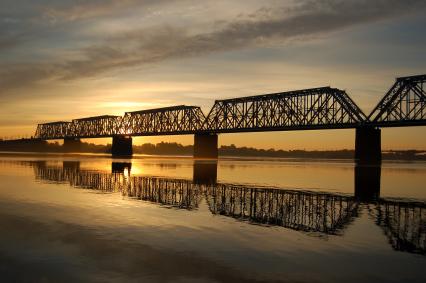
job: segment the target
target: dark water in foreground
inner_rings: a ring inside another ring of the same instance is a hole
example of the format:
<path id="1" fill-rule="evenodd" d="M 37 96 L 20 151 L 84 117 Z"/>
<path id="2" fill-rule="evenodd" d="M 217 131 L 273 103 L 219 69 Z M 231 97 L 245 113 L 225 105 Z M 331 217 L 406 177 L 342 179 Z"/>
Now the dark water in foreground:
<path id="1" fill-rule="evenodd" d="M 0 154 L 0 282 L 7 282 L 215 282 L 426 282 L 426 163 L 385 163 L 381 167 L 356 167 L 352 162 L 266 159 L 222 159 L 218 163 L 180 158 L 141 157 L 130 160 L 112 159 L 100 156 L 22 156 Z"/>

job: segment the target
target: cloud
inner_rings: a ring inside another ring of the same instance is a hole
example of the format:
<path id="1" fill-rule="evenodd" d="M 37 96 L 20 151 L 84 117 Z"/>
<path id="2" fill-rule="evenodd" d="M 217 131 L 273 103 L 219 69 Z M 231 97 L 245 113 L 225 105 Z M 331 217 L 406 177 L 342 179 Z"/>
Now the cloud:
<path id="1" fill-rule="evenodd" d="M 246 17 L 240 17 L 221 24 L 219 28 L 210 32 L 192 34 L 185 29 L 168 26 L 160 26 L 135 30 L 108 37 L 103 42 L 78 50 L 79 59 L 67 59 L 62 61 L 41 65 L 32 65 L 27 68 L 8 68 L 6 76 L 1 70 L 0 87 L 11 87 L 27 82 L 34 82 L 46 77 L 67 80 L 98 76 L 102 73 L 119 69 L 160 62 L 165 60 L 207 55 L 212 53 L 249 48 L 268 44 L 282 44 L 289 40 L 300 39 L 312 36 L 318 36 L 328 33 L 342 30 L 349 27 L 395 17 L 417 11 L 422 11 L 426 6 L 426 2 L 422 0 L 410 0 L 406 1 L 392 0 L 326 0 L 320 1 L 307 0 L 297 2 L 296 6 L 290 7 L 268 7 L 261 9 Z"/>
<path id="2" fill-rule="evenodd" d="M 19 37 L 11 36 L 6 36 L 0 35 L 0 50 L 9 49 L 14 47 L 18 45 L 21 41 Z"/>
<path id="3" fill-rule="evenodd" d="M 52 64 L 15 64 L 8 66 L 2 66 L 2 69 L 0 71 L 0 88 L 4 90 L 22 87 L 27 87 L 37 83 L 49 80 L 55 79 L 63 70 Z M 0 97 L 2 96 L 0 93 Z"/>
<path id="4" fill-rule="evenodd" d="M 90 1 L 77 2 L 73 1 L 64 1 L 60 4 L 53 7 L 48 6 L 42 9 L 43 17 L 53 23 L 74 21 L 97 18 L 112 15 L 136 7 L 143 7 L 147 8 L 151 6 L 158 5 L 164 2 L 171 2 L 174 0 L 107 0 L 109 1 L 101 0 L 94 0 Z"/>

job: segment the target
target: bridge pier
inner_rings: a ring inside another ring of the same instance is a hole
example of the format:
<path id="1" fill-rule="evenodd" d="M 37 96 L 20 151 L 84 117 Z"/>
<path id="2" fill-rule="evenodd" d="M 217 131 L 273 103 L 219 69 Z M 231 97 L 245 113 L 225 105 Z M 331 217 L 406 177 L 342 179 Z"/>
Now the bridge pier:
<path id="1" fill-rule="evenodd" d="M 66 152 L 79 152 L 81 149 L 81 141 L 79 138 L 75 138 L 71 137 L 73 138 L 64 138 L 63 149 Z"/>
<path id="2" fill-rule="evenodd" d="M 133 152 L 132 147 L 132 137 L 128 136 L 113 136 L 113 138 L 111 152 L 113 156 L 117 156 L 128 157 L 132 156 Z"/>
<path id="3" fill-rule="evenodd" d="M 355 159 L 357 163 L 362 164 L 381 164 L 381 130 L 370 126 L 356 128 L 355 147 Z"/>
<path id="4" fill-rule="evenodd" d="M 209 134 L 195 134 L 194 137 L 194 158 L 212 158 L 217 159 L 218 157 L 218 135 L 216 134 L 211 134 L 207 133 Z"/>

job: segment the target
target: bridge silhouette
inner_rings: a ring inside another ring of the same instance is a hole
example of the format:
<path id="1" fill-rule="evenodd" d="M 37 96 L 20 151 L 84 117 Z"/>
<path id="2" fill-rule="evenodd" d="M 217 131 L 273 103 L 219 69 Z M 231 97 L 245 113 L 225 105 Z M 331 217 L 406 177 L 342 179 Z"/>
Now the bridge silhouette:
<path id="1" fill-rule="evenodd" d="M 35 179 L 45 183 L 64 184 L 77 188 L 99 191 L 105 193 L 118 193 L 128 198 L 154 203 L 167 208 L 194 210 L 206 205 L 211 213 L 220 217 L 228 217 L 251 224 L 282 227 L 311 235 L 342 235 L 349 225 L 362 213 L 366 212 L 382 230 L 389 243 L 395 250 L 426 255 L 426 231 L 424 225 L 426 218 L 426 203 L 417 201 L 400 199 L 386 199 L 380 197 L 380 187 L 376 189 L 376 194 L 363 194 L 370 190 L 356 188 L 359 184 L 356 179 L 362 177 L 356 170 L 362 168 L 368 171 L 370 166 L 355 167 L 355 193 L 351 195 L 303 190 L 294 190 L 238 184 L 218 183 L 214 172 L 210 168 L 202 168 L 207 164 L 217 164 L 213 163 L 194 162 L 194 174 L 192 180 L 149 176 L 137 176 L 131 174 L 131 163 L 112 162 L 111 172 L 82 169 L 79 161 L 64 161 L 62 166 L 49 164 L 44 161 L 4 161 L 33 167 Z M 370 184 L 363 183 L 362 186 L 380 186 L 380 172 Z M 205 169 L 212 174 L 211 179 L 196 173 Z"/>
<path id="2" fill-rule="evenodd" d="M 426 126 L 426 95 L 424 87 L 426 75 L 409 76 L 398 78 L 394 84 L 368 116 L 360 109 L 344 90 L 328 87 L 316 88 L 220 100 L 216 100 L 208 115 L 204 115 L 200 107 L 184 105 L 130 112 L 126 112 L 123 116 L 115 116 L 107 115 L 63 121 L 39 124 L 31 141 L 63 139 L 65 148 L 78 148 L 81 138 L 99 138 L 112 137 L 112 155 L 132 156 L 132 136 L 174 135 L 194 135 L 194 157 L 205 158 L 218 158 L 218 134 L 228 133 L 333 129 L 356 129 L 355 150 L 355 158 L 362 163 L 376 163 L 381 161 L 381 127 Z"/>

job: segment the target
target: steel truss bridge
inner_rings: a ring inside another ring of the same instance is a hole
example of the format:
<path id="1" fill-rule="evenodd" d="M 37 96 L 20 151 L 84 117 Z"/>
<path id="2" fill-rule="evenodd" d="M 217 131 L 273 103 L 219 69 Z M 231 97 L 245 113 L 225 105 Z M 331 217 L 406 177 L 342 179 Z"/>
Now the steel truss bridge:
<path id="1" fill-rule="evenodd" d="M 315 88 L 220 100 L 216 100 L 211 110 L 205 115 L 200 107 L 183 105 L 130 112 L 126 112 L 123 116 L 107 115 L 55 122 L 39 124 L 34 135 L 31 139 L 12 140 L 0 142 L 0 148 L 8 150 L 12 147 L 27 147 L 38 142 L 42 148 L 44 140 L 64 139 L 64 151 L 78 151 L 81 138 L 99 138 L 112 137 L 111 155 L 132 156 L 132 136 L 184 135 L 189 134 L 194 135 L 194 157 L 207 158 L 218 158 L 218 134 L 227 133 L 303 130 L 336 129 L 355 129 L 355 159 L 360 163 L 381 163 L 381 127 L 426 126 L 426 94 L 425 89 L 426 75 L 397 78 L 394 84 L 369 115 L 365 114 L 348 95 L 344 90 L 328 87 Z"/>
<path id="2" fill-rule="evenodd" d="M 24 165 L 33 167 L 36 179 L 46 183 L 66 184 L 76 188 L 90 189 L 110 193 L 116 192 L 133 199 L 146 201 L 177 209 L 195 210 L 205 204 L 212 214 L 233 218 L 239 221 L 260 225 L 279 226 L 306 233 L 310 235 L 322 234 L 327 235 L 341 235 L 344 231 L 358 216 L 363 206 L 367 205 L 376 224 L 381 227 L 391 246 L 396 250 L 426 255 L 426 204 L 421 202 L 383 199 L 360 200 L 352 196 L 308 191 L 286 190 L 270 188 L 218 183 L 201 183 L 189 180 L 139 176 L 129 175 L 130 164 L 113 164 L 112 173 L 86 170 L 80 170 L 78 162 L 64 162 L 62 167 L 48 165 L 44 162 L 28 162 Z"/>
<path id="3" fill-rule="evenodd" d="M 270 131 L 355 128 L 367 125 L 379 127 L 413 126 L 426 125 L 426 96 L 425 87 L 426 75 L 415 76 L 398 78 L 391 88 L 368 116 L 360 109 L 344 90 L 328 87 L 324 87 L 221 100 L 216 100 L 208 115 L 204 115 L 200 107 L 183 105 L 125 113 L 125 116 L 112 116 L 108 115 L 48 123 L 38 124 L 34 137 L 42 140 L 73 138 L 87 138 L 110 137 L 122 135 L 137 136 L 164 135 L 175 135 L 205 133 L 224 133 Z"/>

